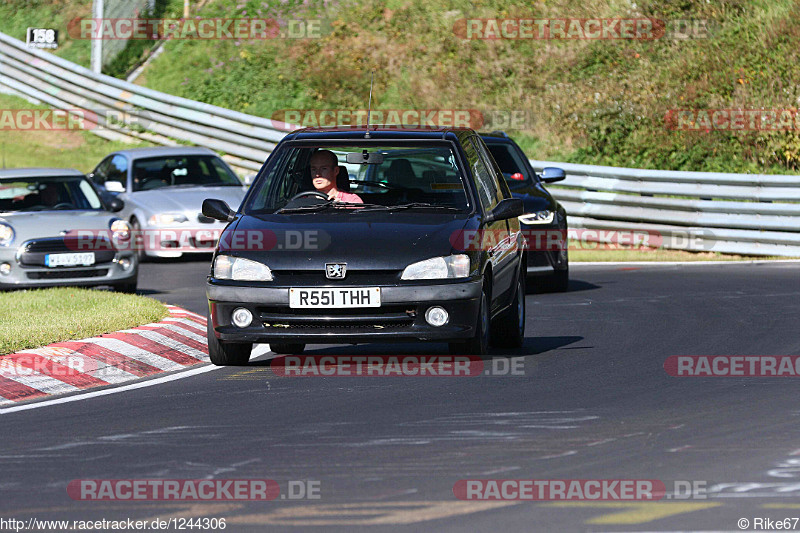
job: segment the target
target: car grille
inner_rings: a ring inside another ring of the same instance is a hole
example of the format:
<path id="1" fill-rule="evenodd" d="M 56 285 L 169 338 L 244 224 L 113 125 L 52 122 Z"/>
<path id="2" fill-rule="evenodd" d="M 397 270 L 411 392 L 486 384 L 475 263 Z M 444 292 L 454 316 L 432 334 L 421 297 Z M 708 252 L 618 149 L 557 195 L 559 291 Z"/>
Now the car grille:
<path id="1" fill-rule="evenodd" d="M 308 329 L 343 330 L 363 329 L 373 331 L 388 328 L 402 328 L 412 325 L 417 315 L 416 308 L 412 305 L 396 305 L 377 308 L 319 309 L 294 309 L 283 307 L 261 307 L 257 309 L 261 323 L 270 330 L 290 329 L 310 330 Z"/>
<path id="2" fill-rule="evenodd" d="M 93 237 L 90 241 L 79 240 L 74 237 L 59 237 L 57 238 L 41 239 L 29 241 L 23 245 L 19 258 L 20 264 L 24 266 L 45 266 L 45 255 L 56 253 L 95 252 L 95 264 L 109 263 L 115 258 L 116 250 L 112 243 L 106 238 Z"/>
<path id="3" fill-rule="evenodd" d="M 324 268 L 316 270 L 291 271 L 287 270 L 271 270 L 275 281 L 280 284 L 300 287 L 307 286 L 317 286 L 321 283 L 368 286 L 391 285 L 399 282 L 402 271 L 398 270 L 347 270 L 345 279 L 327 279 Z"/>
<path id="4" fill-rule="evenodd" d="M 97 269 L 93 270 L 85 269 L 79 270 L 60 270 L 33 272 L 27 272 L 27 278 L 34 280 L 73 279 L 103 277 L 107 275 L 109 269 Z"/>

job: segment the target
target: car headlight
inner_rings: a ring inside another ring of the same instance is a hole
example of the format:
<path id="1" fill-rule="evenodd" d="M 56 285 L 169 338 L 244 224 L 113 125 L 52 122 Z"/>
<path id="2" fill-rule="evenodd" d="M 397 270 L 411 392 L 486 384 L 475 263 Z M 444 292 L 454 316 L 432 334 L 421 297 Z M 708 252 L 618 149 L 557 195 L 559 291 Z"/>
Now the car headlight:
<path id="1" fill-rule="evenodd" d="M 218 255 L 214 262 L 214 277 L 218 279 L 224 279 L 240 281 L 272 281 L 273 277 L 269 267 L 259 262 L 247 259 L 223 255 Z"/>
<path id="2" fill-rule="evenodd" d="M 128 223 L 122 220 L 118 219 L 113 219 L 110 224 L 110 228 L 112 232 L 112 238 L 115 240 L 120 240 L 125 241 L 129 239 L 131 235 L 131 229 Z"/>
<path id="3" fill-rule="evenodd" d="M 547 210 L 543 210 L 519 216 L 518 220 L 522 223 L 530 225 L 541 224 L 549 224 L 553 222 L 555 216 L 554 212 Z"/>
<path id="4" fill-rule="evenodd" d="M 149 224 L 153 226 L 170 225 L 170 224 L 186 222 L 187 218 L 184 214 L 180 213 L 161 213 L 153 215 L 149 219 Z"/>
<path id="5" fill-rule="evenodd" d="M 440 279 L 469 277 L 470 261 L 468 255 L 464 254 L 458 254 L 445 257 L 437 257 L 415 263 L 407 266 L 404 270 L 400 279 L 404 280 Z"/>
<path id="6" fill-rule="evenodd" d="M 10 245 L 14 238 L 15 234 L 13 229 L 9 224 L 0 223 L 0 246 L 6 246 Z"/>

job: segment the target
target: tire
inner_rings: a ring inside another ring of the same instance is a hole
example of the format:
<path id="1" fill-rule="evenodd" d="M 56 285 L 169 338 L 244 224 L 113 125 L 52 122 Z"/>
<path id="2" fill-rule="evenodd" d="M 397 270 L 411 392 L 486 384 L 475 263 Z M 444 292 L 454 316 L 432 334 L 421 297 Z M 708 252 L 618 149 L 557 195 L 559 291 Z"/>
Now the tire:
<path id="1" fill-rule="evenodd" d="M 518 348 L 522 346 L 524 339 L 525 321 L 526 317 L 525 298 L 525 274 L 523 273 L 518 280 L 515 296 L 510 308 L 505 311 L 492 322 L 492 327 L 491 338 L 495 346 L 506 348 Z"/>
<path id="2" fill-rule="evenodd" d="M 281 354 L 298 355 L 304 352 L 305 347 L 305 343 L 271 343 L 269 344 L 271 351 L 277 354 Z"/>
<path id="3" fill-rule="evenodd" d="M 132 280 L 120 283 L 117 283 L 112 285 L 115 292 L 125 293 L 130 294 L 135 294 L 137 289 L 138 280 L 138 276 Z"/>
<path id="4" fill-rule="evenodd" d="M 217 339 L 214 332 L 210 315 L 207 320 L 207 336 L 209 356 L 212 363 L 217 366 L 241 366 L 248 363 L 252 349 L 252 343 L 234 343 L 224 342 Z"/>
<path id="5" fill-rule="evenodd" d="M 142 232 L 140 224 L 135 217 L 131 219 L 130 225 L 133 235 L 133 242 L 137 259 L 140 264 L 147 261 L 148 257 L 145 252 L 145 244 L 146 240 L 144 235 Z M 135 237 L 136 235 L 142 235 L 138 243 Z"/>
<path id="6" fill-rule="evenodd" d="M 491 322 L 488 296 L 484 290 L 481 294 L 481 298 L 478 316 L 476 320 L 475 333 L 472 338 L 464 342 L 453 342 L 449 344 L 449 350 L 451 354 L 458 355 L 477 355 L 483 357 L 488 356 L 491 331 Z"/>

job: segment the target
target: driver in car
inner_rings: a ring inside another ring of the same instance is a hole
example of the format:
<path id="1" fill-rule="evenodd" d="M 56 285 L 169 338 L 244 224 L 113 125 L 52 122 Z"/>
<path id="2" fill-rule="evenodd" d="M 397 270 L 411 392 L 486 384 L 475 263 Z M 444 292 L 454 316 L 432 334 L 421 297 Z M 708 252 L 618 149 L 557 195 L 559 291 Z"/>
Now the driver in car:
<path id="1" fill-rule="evenodd" d="M 362 199 L 356 194 L 337 190 L 336 179 L 339 172 L 338 160 L 335 154 L 328 150 L 318 150 L 312 156 L 310 160 L 310 169 L 313 185 L 320 192 L 327 195 L 329 199 L 339 202 L 359 203 L 363 203 Z"/>
<path id="2" fill-rule="evenodd" d="M 57 206 L 59 203 L 60 196 L 57 184 L 49 183 L 42 188 L 39 193 L 41 204 L 46 207 L 51 208 Z"/>

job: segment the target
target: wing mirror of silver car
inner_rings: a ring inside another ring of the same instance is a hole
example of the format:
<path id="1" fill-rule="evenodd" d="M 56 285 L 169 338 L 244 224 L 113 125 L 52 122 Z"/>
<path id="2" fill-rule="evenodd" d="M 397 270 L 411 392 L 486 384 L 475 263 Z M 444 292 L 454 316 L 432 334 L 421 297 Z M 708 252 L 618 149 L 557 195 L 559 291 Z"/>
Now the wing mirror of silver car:
<path id="1" fill-rule="evenodd" d="M 235 216 L 235 212 L 230 208 L 226 202 L 218 199 L 204 199 L 202 206 L 202 211 L 203 215 L 220 221 L 227 222 L 234 220 Z"/>
<path id="2" fill-rule="evenodd" d="M 121 193 L 125 192 L 125 186 L 121 182 L 117 181 L 105 181 L 104 187 L 106 191 L 116 193 Z"/>
<path id="3" fill-rule="evenodd" d="M 119 212 L 123 210 L 125 205 L 123 201 L 117 198 L 112 198 L 107 201 L 108 210 L 112 212 Z"/>

